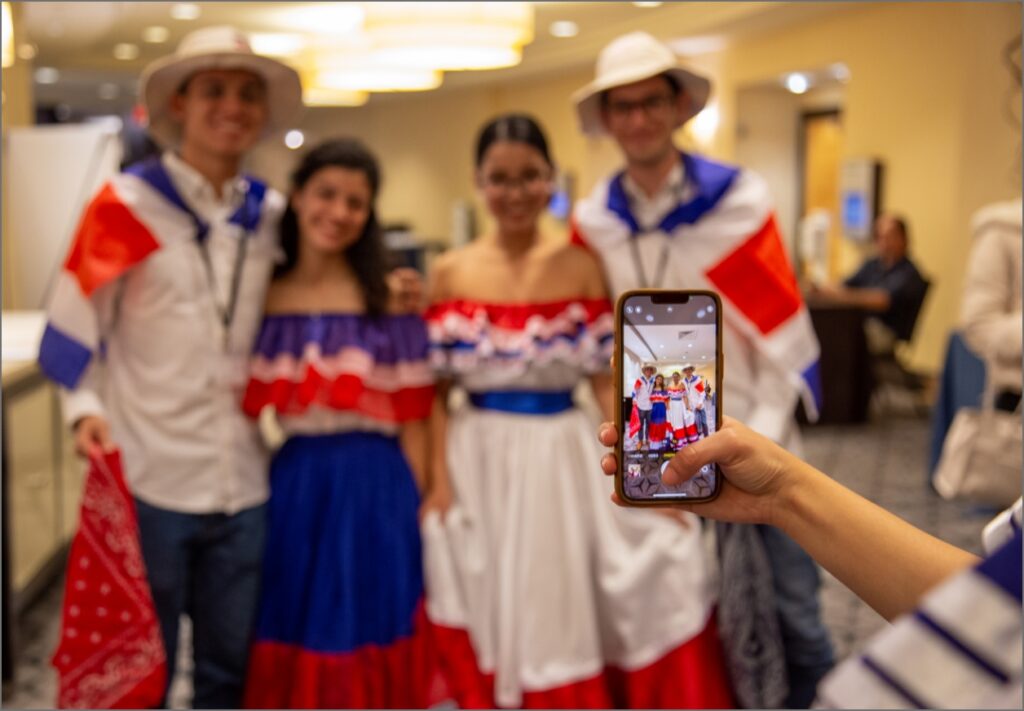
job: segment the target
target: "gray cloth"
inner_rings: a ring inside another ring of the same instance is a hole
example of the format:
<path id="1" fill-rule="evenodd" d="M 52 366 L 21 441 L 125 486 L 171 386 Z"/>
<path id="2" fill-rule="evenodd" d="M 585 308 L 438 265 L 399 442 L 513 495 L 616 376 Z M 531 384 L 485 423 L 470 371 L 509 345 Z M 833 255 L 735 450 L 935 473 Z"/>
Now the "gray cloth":
<path id="1" fill-rule="evenodd" d="M 788 692 L 787 667 L 773 590 L 771 569 L 762 538 L 753 525 L 716 523 L 721 584 L 717 620 L 732 688 L 737 704 L 743 708 L 781 708 Z"/>

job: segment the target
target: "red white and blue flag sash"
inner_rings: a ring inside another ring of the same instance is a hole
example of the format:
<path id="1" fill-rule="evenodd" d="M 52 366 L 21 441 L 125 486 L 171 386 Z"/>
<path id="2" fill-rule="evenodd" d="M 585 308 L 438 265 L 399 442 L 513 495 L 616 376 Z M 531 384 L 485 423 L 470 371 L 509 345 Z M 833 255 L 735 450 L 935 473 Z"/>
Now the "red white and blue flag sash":
<path id="1" fill-rule="evenodd" d="M 48 321 L 40 344 L 39 364 L 45 375 L 66 388 L 74 390 L 95 355 L 102 351 L 100 320 L 91 300 L 98 290 L 112 283 L 143 262 L 163 246 L 184 240 L 205 239 L 210 227 L 190 209 L 176 189 L 161 160 L 157 158 L 130 167 L 106 183 L 85 209 L 64 265 L 55 282 L 48 309 Z M 229 219 L 230 223 L 241 226 L 249 236 L 260 222 L 266 186 L 249 177 L 247 191 L 241 206 Z"/>
<path id="2" fill-rule="evenodd" d="M 821 402 L 818 342 L 777 226 L 766 184 L 753 173 L 684 153 L 682 157 L 687 181 L 695 188 L 693 196 L 666 215 L 652 232 L 664 234 L 675 243 L 669 260 L 672 264 L 665 284 L 652 285 L 663 288 L 712 289 L 721 296 L 726 307 L 724 319 L 755 342 L 760 351 L 792 373 L 792 385 L 799 390 L 809 416 L 815 419 Z M 631 211 L 622 172 L 596 188 L 593 194 L 579 202 L 573 216 L 572 242 L 595 250 L 601 257 L 614 293 L 639 286 L 630 253 L 632 240 L 639 244 L 646 235 Z"/>

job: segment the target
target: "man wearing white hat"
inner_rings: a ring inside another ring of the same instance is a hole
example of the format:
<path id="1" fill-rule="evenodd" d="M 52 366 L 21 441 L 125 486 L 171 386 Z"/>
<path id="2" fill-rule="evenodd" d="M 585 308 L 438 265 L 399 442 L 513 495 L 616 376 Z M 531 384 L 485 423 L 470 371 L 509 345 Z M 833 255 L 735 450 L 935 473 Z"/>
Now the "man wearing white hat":
<path id="1" fill-rule="evenodd" d="M 86 209 L 52 296 L 39 358 L 42 369 L 62 386 L 64 416 L 74 428 L 77 449 L 89 457 L 119 447 L 128 484 L 135 499 L 143 554 L 166 652 L 169 686 L 176 662 L 179 616 L 187 613 L 192 619 L 195 707 L 230 708 L 239 706 L 258 592 L 267 492 L 267 458 L 256 428 L 240 411 L 240 392 L 277 251 L 277 223 L 285 205 L 283 196 L 239 172 L 245 155 L 261 138 L 290 124 L 302 107 L 299 75 L 284 64 L 254 54 L 244 36 L 230 27 L 208 27 L 187 35 L 174 54 L 153 63 L 142 74 L 140 93 L 148 113 L 150 134 L 166 149 L 161 157 L 131 166 L 103 186 Z"/>
<path id="2" fill-rule="evenodd" d="M 706 397 L 704 381 L 695 371 L 695 366 L 688 362 L 684 366 L 682 380 L 688 403 L 693 410 L 693 416 L 699 435 L 705 437 L 709 435 L 704 409 L 705 397 Z"/>
<path id="3" fill-rule="evenodd" d="M 598 254 L 613 294 L 632 288 L 711 289 L 722 295 L 724 310 L 723 348 L 730 367 L 723 401 L 730 415 L 790 448 L 795 445 L 794 409 L 799 398 L 813 418 L 819 401 L 818 344 L 778 232 L 765 182 L 752 172 L 678 150 L 672 134 L 703 109 L 710 94 L 710 81 L 681 65 L 671 49 L 646 33 L 636 32 L 615 39 L 599 54 L 595 79 L 573 95 L 582 130 L 590 136 L 608 135 L 616 141 L 626 160 L 626 169 L 599 183 L 574 210 L 572 240 Z M 817 600 L 818 570 L 806 553 L 775 529 L 763 529 L 764 547 L 750 537 L 746 546 L 753 555 L 767 554 L 772 570 L 789 675 L 788 707 L 810 704 L 817 681 L 832 664 L 831 644 L 820 618 Z M 761 692 L 745 694 L 743 680 L 733 677 L 740 702 L 766 706 L 783 699 Z M 720 621 L 723 634 L 744 625 Z M 744 641 L 726 640 L 726 647 L 741 648 Z M 748 689 L 763 688 L 761 681 L 748 684 Z M 729 591 L 723 587 L 722 612 Z M 742 601 L 733 607 L 743 615 Z M 770 684 L 768 672 L 761 679 Z"/>

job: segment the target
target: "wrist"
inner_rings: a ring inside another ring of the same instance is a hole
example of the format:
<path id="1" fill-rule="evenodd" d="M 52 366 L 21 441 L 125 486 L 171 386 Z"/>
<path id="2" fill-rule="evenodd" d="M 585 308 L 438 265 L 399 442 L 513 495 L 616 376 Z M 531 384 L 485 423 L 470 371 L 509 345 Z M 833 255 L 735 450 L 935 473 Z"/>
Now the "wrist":
<path id="1" fill-rule="evenodd" d="M 446 476 L 437 476 L 435 469 L 434 475 L 429 479 L 427 489 L 428 492 L 440 492 L 444 493 L 450 491 L 450 484 Z"/>
<path id="2" fill-rule="evenodd" d="M 794 538 L 799 527 L 816 514 L 815 501 L 820 500 L 818 492 L 820 480 L 824 475 L 803 461 L 797 460 L 796 466 L 791 467 L 782 480 L 769 515 L 769 523 Z"/>
<path id="3" fill-rule="evenodd" d="M 837 497 L 837 491 L 828 491 L 832 487 L 838 486 L 827 476 L 802 460 L 780 492 L 777 505 L 774 512 L 772 525 L 806 548 L 807 536 L 820 536 L 822 531 L 826 531 L 829 506 Z"/>

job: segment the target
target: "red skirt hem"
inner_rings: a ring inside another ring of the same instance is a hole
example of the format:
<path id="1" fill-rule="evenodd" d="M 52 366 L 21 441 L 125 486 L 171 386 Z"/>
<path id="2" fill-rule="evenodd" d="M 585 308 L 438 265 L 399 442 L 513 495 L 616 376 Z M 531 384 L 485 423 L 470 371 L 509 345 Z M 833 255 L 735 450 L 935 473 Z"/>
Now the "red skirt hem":
<path id="1" fill-rule="evenodd" d="M 708 624 L 699 634 L 645 667 L 627 670 L 609 666 L 595 676 L 548 689 L 523 692 L 520 707 L 527 709 L 566 708 L 638 708 L 663 709 L 734 708 L 735 704 L 728 681 L 724 659 L 713 615 Z M 494 675 L 479 669 L 467 630 L 434 625 L 434 635 L 450 693 L 460 708 L 474 709 L 499 708 L 494 698 Z"/>
<path id="2" fill-rule="evenodd" d="M 245 708 L 425 708 L 452 698 L 438 665 L 431 627 L 421 607 L 413 635 L 386 646 L 367 645 L 352 651 L 339 653 L 314 651 L 296 645 L 266 640 L 257 640 L 252 649 L 243 704 Z"/>

